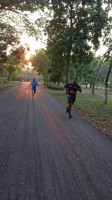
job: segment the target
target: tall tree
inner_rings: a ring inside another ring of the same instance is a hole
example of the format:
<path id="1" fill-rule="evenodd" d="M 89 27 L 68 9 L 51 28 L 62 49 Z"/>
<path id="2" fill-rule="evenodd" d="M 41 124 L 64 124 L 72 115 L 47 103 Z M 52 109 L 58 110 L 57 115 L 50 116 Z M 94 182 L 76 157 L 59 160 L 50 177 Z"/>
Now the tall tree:
<path id="1" fill-rule="evenodd" d="M 3 65 L 2 63 L 2 68 L 1 68 L 3 72 L 3 68 L 7 73 L 8 71 L 8 80 L 11 80 L 12 78 L 13 73 L 17 70 L 15 69 L 19 69 L 21 66 L 21 68 L 25 66 L 25 64 L 27 64 L 26 60 L 25 59 L 25 53 L 26 49 L 22 46 L 19 46 L 18 48 L 11 50 L 9 55 L 7 55 L 7 58 L 5 62 L 4 63 Z"/>
<path id="2" fill-rule="evenodd" d="M 94 79 L 92 89 L 92 94 L 94 94 L 95 85 L 97 81 L 99 71 L 102 65 L 104 60 L 104 55 L 100 62 L 97 68 Z"/>
<path id="3" fill-rule="evenodd" d="M 21 11 L 28 11 L 35 12 L 33 11 L 37 10 L 38 6 L 39 8 L 43 8 L 47 2 L 47 0 L 18 0 L 20 1 L 14 0 L 1 0 L 0 3 L 0 10 L 7 10 L 17 12 L 18 10 Z"/>
<path id="4" fill-rule="evenodd" d="M 92 56 L 93 56 L 91 47 L 92 45 L 95 50 L 99 47 L 99 39 L 102 35 L 102 30 L 104 27 L 106 23 L 106 14 L 102 7 L 102 0 L 81 0 L 83 1 L 77 0 L 61 0 L 63 1 L 57 0 L 58 1 L 51 0 L 51 7 L 53 11 L 53 18 L 50 22 L 49 26 L 47 28 L 48 36 L 48 46 L 51 45 L 56 45 L 58 41 L 62 41 L 65 51 L 64 53 L 66 61 L 67 68 L 66 69 L 66 82 L 68 82 L 68 78 L 70 63 L 72 61 L 76 67 L 80 64 L 78 63 L 83 63 L 91 60 Z"/>
<path id="5" fill-rule="evenodd" d="M 111 16 L 110 12 L 112 13 L 112 1 L 108 0 L 109 3 L 108 4 L 107 8 L 106 8 L 108 12 L 108 16 L 106 17 L 108 17 L 108 21 L 107 25 L 104 30 L 104 38 L 103 42 L 104 40 L 104 45 L 106 45 L 108 49 L 107 48 L 107 52 L 105 56 L 105 60 L 109 62 L 109 68 L 106 76 L 105 85 L 105 91 L 104 104 L 108 103 L 107 102 L 108 94 L 108 82 L 112 67 L 112 15 Z"/>
<path id="6" fill-rule="evenodd" d="M 64 75 L 65 77 L 65 68 L 64 70 L 66 63 L 66 61 L 65 61 L 63 53 L 64 53 L 63 48 L 64 47 L 60 44 L 60 40 L 59 43 L 55 44 L 57 45 L 55 46 L 48 47 L 47 51 L 47 55 L 48 54 L 51 61 L 50 77 L 50 81 L 54 82 L 55 83 L 57 82 L 59 85 L 60 81 L 62 81 Z"/>
<path id="7" fill-rule="evenodd" d="M 7 49 L 9 45 L 13 45 L 12 46 L 16 44 L 17 45 L 19 41 L 18 36 L 17 37 L 16 32 L 14 28 L 12 29 L 13 28 L 9 25 L 8 25 L 5 23 L 1 24 L 3 23 L 0 23 L 0 73 L 1 71 L 1 67 L 4 62 L 6 62 L 8 57 L 7 56 Z"/>
<path id="8" fill-rule="evenodd" d="M 109 38 L 108 38 L 107 42 L 108 40 L 109 44 L 108 50 L 106 55 L 105 60 L 109 62 L 109 66 L 106 77 L 105 82 L 105 93 L 104 100 L 104 104 L 107 104 L 108 92 L 108 82 L 112 67 L 112 39 L 111 37 Z"/>
<path id="9" fill-rule="evenodd" d="M 104 100 L 104 104 L 107 104 L 108 92 L 108 82 L 111 71 L 112 67 L 112 61 L 111 59 L 108 71 L 106 76 L 105 85 L 105 93 Z"/>

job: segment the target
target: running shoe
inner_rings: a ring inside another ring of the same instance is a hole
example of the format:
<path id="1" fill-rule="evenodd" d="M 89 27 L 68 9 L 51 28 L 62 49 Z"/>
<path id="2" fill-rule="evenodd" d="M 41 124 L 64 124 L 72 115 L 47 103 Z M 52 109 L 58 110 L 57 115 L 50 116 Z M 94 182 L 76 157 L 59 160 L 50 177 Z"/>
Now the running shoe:
<path id="1" fill-rule="evenodd" d="M 69 118 L 72 118 L 72 116 L 70 112 L 69 114 Z"/>
<path id="2" fill-rule="evenodd" d="M 68 108 L 67 106 L 66 111 L 68 114 Z"/>

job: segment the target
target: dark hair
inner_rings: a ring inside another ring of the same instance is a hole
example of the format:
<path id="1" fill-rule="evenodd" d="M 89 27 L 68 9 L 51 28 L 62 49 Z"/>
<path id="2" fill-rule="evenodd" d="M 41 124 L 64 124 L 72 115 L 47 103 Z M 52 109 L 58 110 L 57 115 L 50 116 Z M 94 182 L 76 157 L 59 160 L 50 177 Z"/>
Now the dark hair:
<path id="1" fill-rule="evenodd" d="M 72 80 L 76 80 L 79 81 L 77 80 L 79 79 L 75 78 Z"/>

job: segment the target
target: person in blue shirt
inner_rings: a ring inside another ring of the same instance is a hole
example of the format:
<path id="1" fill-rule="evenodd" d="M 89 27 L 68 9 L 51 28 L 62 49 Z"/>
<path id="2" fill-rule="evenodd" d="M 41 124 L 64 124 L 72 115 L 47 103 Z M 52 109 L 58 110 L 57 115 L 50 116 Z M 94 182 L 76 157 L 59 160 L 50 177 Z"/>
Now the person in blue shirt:
<path id="1" fill-rule="evenodd" d="M 31 81 L 32 89 L 32 99 L 34 99 L 34 95 L 36 94 L 36 86 L 38 86 L 38 83 L 34 77 L 32 83 Z"/>
<path id="2" fill-rule="evenodd" d="M 71 112 L 72 105 L 73 105 L 76 99 L 76 97 L 77 91 L 82 92 L 82 91 L 81 87 L 77 84 L 77 80 L 78 82 L 77 78 L 74 78 L 72 83 L 69 83 L 63 87 L 66 88 L 67 88 L 67 94 L 68 102 L 68 106 L 66 111 L 67 111 L 68 114 L 69 112 L 69 118 L 71 118 L 72 117 Z"/>

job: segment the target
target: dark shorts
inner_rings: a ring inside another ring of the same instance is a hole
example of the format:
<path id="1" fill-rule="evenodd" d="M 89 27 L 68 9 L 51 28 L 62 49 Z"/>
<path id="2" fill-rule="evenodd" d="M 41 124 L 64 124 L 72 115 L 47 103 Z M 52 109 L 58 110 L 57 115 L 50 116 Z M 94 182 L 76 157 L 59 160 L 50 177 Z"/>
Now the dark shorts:
<path id="1" fill-rule="evenodd" d="M 32 89 L 32 93 L 34 91 L 35 94 L 36 92 L 36 90 Z"/>
<path id="2" fill-rule="evenodd" d="M 76 95 L 67 94 L 68 102 L 68 104 L 72 104 L 73 105 L 76 99 Z"/>

